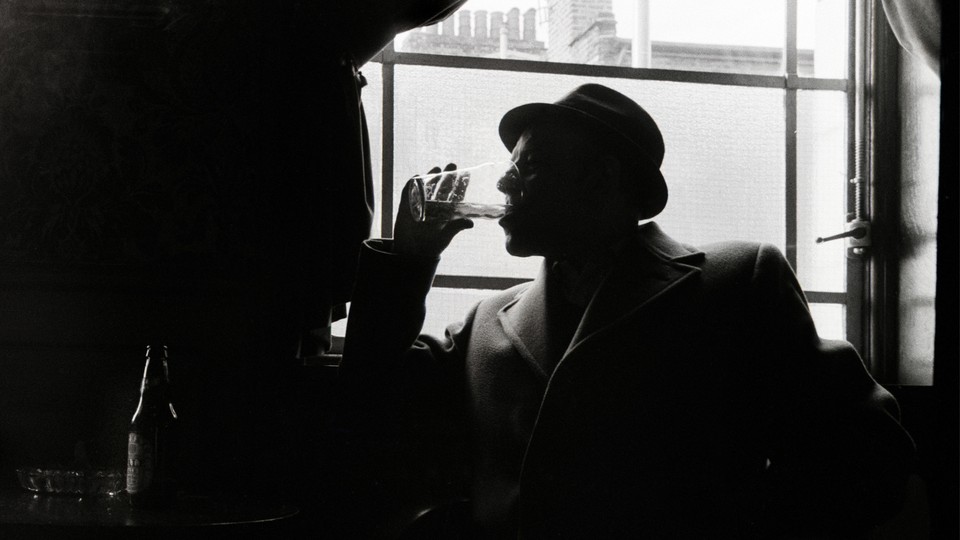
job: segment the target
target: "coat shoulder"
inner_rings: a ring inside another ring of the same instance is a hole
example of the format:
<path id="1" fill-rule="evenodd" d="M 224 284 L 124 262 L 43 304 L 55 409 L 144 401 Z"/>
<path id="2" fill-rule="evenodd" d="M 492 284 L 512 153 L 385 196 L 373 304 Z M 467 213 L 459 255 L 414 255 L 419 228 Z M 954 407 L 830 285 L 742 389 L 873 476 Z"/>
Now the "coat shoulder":
<path id="1" fill-rule="evenodd" d="M 732 272 L 739 274 L 748 271 L 752 271 L 758 257 L 762 244 L 748 241 L 725 241 L 705 245 L 700 248 L 704 255 L 702 269 L 707 272 L 724 274 Z"/>
<path id="2" fill-rule="evenodd" d="M 496 313 L 504 307 L 519 298 L 530 286 L 532 282 L 525 282 L 495 293 L 488 297 L 480 301 L 478 308 L 478 312 L 489 312 Z"/>
<path id="3" fill-rule="evenodd" d="M 771 244 L 749 241 L 724 241 L 700 247 L 703 257 L 702 262 L 698 265 L 701 271 L 704 284 L 709 288 L 723 289 L 731 286 L 742 292 L 765 283 L 795 282 L 794 272 L 791 266 L 779 249 Z"/>
<path id="4" fill-rule="evenodd" d="M 704 255 L 705 266 L 712 270 L 724 272 L 762 271 L 767 265 L 780 266 L 790 266 L 782 252 L 774 245 L 752 241 L 743 241 L 737 240 L 713 243 L 700 247 Z"/>

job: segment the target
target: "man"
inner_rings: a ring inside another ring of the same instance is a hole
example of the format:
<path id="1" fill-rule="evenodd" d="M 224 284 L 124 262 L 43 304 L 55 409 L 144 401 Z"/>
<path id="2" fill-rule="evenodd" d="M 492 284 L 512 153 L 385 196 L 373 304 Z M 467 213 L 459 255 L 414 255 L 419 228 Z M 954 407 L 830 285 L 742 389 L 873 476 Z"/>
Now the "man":
<path id="1" fill-rule="evenodd" d="M 519 179 L 501 181 L 510 209 L 501 221 L 510 255 L 545 257 L 540 275 L 532 282 L 495 294 L 479 303 L 441 339 L 419 336 L 425 300 L 440 254 L 469 221 L 414 222 L 400 206 L 394 240 L 368 241 L 363 250 L 340 374 L 353 393 L 384 414 L 428 396 L 419 424 L 447 416 L 453 418 L 430 444 L 449 444 L 467 460 L 465 483 L 473 528 L 481 537 L 774 538 L 806 534 L 850 536 L 887 517 L 897 504 L 913 443 L 899 425 L 897 403 L 869 376 L 850 344 L 819 340 L 801 291 L 788 264 L 774 247 L 741 242 L 695 249 L 669 238 L 654 223 L 636 224 L 657 215 L 667 203 L 667 186 L 659 170 L 665 148 L 657 124 L 636 102 L 604 86 L 587 83 L 553 104 L 527 104 L 506 113 L 499 132 L 519 170 Z"/>

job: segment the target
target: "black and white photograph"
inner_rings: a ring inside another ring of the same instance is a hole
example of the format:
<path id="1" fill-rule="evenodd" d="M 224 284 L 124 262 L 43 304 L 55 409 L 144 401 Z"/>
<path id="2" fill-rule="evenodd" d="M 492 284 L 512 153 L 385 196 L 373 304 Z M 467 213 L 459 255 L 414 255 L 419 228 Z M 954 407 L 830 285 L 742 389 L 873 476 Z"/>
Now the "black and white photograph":
<path id="1" fill-rule="evenodd" d="M 935 0 L 0 0 L 0 539 L 323 539 L 952 540 L 960 537 L 960 363 L 956 4 Z"/>

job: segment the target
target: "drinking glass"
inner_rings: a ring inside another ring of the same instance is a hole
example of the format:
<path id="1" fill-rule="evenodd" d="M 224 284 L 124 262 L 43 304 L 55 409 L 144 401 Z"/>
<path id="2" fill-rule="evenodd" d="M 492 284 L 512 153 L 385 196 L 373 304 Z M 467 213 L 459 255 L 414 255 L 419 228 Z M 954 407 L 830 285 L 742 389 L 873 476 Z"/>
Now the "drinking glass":
<path id="1" fill-rule="evenodd" d="M 510 206 L 506 204 L 506 196 L 497 188 L 505 179 L 514 180 L 519 179 L 519 172 L 515 163 L 509 160 L 488 161 L 474 166 L 415 176 L 408 186 L 409 211 L 417 221 L 447 221 L 458 218 L 500 219 Z"/>

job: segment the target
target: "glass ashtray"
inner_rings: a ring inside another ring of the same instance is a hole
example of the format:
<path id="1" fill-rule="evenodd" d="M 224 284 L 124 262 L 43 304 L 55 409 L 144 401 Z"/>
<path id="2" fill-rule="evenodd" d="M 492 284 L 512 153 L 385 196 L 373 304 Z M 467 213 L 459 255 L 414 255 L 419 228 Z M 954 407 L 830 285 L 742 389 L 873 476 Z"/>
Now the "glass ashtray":
<path id="1" fill-rule="evenodd" d="M 27 490 L 38 493 L 73 495 L 114 495 L 124 490 L 125 486 L 125 475 L 117 470 L 98 469 L 90 470 L 80 470 L 33 468 L 20 468 L 16 470 L 21 487 Z"/>

